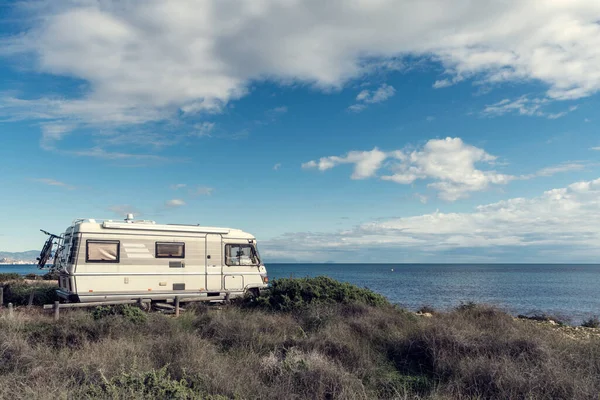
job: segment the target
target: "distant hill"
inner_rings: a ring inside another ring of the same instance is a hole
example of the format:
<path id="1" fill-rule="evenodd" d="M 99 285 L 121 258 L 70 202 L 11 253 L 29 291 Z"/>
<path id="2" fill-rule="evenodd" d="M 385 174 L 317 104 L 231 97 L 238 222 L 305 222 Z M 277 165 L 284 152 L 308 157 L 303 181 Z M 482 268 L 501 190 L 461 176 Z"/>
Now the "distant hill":
<path id="1" fill-rule="evenodd" d="M 0 251 L 0 262 L 9 262 L 13 261 L 30 262 L 34 263 L 40 252 L 39 250 L 29 250 L 31 251 L 17 252 L 10 252 Z"/>

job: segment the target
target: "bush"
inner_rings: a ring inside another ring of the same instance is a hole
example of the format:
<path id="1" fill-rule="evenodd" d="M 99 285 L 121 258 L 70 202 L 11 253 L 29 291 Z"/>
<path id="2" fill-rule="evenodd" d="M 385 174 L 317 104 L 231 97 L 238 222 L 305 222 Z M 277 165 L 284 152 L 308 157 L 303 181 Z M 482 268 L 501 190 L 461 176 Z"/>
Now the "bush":
<path id="1" fill-rule="evenodd" d="M 292 314 L 236 307 L 207 307 L 196 313 L 189 308 L 178 318 L 158 313 L 147 314 L 148 323 L 133 325 L 127 315 L 137 312 L 133 306 L 102 307 L 92 313 L 84 310 L 65 310 L 57 323 L 48 315 L 17 313 L 18 318 L 0 318 L 0 398 L 23 399 L 135 399 L 158 398 L 185 399 L 356 399 L 592 399 L 600 392 L 600 341 L 581 331 L 582 340 L 570 340 L 562 330 L 514 320 L 511 316 L 491 307 L 477 306 L 462 311 L 439 312 L 435 318 L 422 318 L 393 307 L 377 307 L 361 304 L 330 303 L 307 307 Z"/>
<path id="2" fill-rule="evenodd" d="M 193 391 L 185 379 L 177 380 L 172 379 L 167 373 L 164 367 L 158 371 L 154 370 L 144 373 L 123 373 L 109 380 L 105 380 L 104 384 L 100 385 L 89 385 L 84 396 L 90 398 L 133 399 L 137 398 L 142 399 L 148 398 L 159 399 L 202 399 L 202 397 Z"/>
<path id="3" fill-rule="evenodd" d="M 460 312 L 470 311 L 471 310 L 475 310 L 478 306 L 475 302 L 471 301 L 467 301 L 469 302 L 461 302 L 461 304 L 456 307 L 456 310 Z"/>
<path id="4" fill-rule="evenodd" d="M 271 287 L 256 298 L 245 302 L 246 305 L 281 311 L 290 311 L 304 309 L 309 305 L 320 304 L 333 304 L 337 303 L 348 304 L 361 304 L 373 306 L 384 306 L 390 304 L 385 297 L 365 288 L 360 288 L 351 284 L 337 281 L 326 276 L 320 276 L 314 278 L 276 279 L 272 282 Z"/>
<path id="5" fill-rule="evenodd" d="M 553 322 L 561 326 L 564 326 L 569 325 L 565 322 L 564 318 L 552 315 L 548 315 L 548 314 L 543 313 L 541 314 L 534 314 L 530 316 L 522 315 L 520 314 L 516 317 L 523 319 L 527 319 L 535 321 L 544 322 Z"/>
<path id="6" fill-rule="evenodd" d="M 49 304 L 59 300 L 56 290 L 59 287 L 48 285 L 43 285 L 37 286 L 32 284 L 28 284 L 24 282 L 15 282 L 5 285 L 4 294 L 4 303 L 12 303 L 16 306 L 28 304 L 31 292 L 35 292 L 33 302 L 34 305 L 40 305 Z"/>
<path id="7" fill-rule="evenodd" d="M 25 279 L 30 280 L 38 280 L 40 278 L 39 275 L 38 275 L 34 273 L 30 273 L 26 275 L 25 274 Z"/>
<path id="8" fill-rule="evenodd" d="M 582 327 L 595 328 L 600 328 L 600 319 L 596 316 L 584 321 L 581 325 Z"/>
<path id="9" fill-rule="evenodd" d="M 0 282 L 5 282 L 17 280 L 22 280 L 23 278 L 20 274 L 16 273 L 0 273 Z"/>
<path id="10" fill-rule="evenodd" d="M 46 273 L 47 274 L 42 275 L 42 279 L 45 280 L 53 280 L 58 281 L 60 274 L 57 270 L 52 270 Z"/>
<path id="11" fill-rule="evenodd" d="M 137 324 L 145 323 L 147 320 L 147 315 L 139 308 L 134 306 L 126 305 L 118 305 L 114 306 L 100 306 L 95 308 L 92 313 L 93 318 L 97 320 L 111 316 L 119 315 L 131 322 Z"/>

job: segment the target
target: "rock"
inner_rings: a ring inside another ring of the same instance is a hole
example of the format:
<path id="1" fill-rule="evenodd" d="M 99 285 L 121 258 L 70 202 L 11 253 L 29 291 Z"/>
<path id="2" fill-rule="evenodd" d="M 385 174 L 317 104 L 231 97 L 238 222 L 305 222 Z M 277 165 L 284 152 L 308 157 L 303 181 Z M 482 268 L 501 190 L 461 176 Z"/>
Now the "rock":
<path id="1" fill-rule="evenodd" d="M 425 313 L 421 312 L 416 312 L 415 315 L 419 316 L 428 317 L 432 317 L 433 315 L 432 313 L 426 312 Z"/>

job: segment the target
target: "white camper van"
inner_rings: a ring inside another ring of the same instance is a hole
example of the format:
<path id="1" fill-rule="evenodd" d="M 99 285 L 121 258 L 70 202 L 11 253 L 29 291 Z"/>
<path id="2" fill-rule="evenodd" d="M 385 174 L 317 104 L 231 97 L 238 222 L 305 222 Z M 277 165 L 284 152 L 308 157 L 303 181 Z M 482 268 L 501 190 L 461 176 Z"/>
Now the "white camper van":
<path id="1" fill-rule="evenodd" d="M 60 272 L 58 295 L 70 302 L 97 302 L 101 301 L 143 299 L 160 300 L 172 299 L 176 296 L 185 297 L 205 297 L 217 300 L 240 296 L 248 292 L 256 293 L 267 286 L 268 279 L 266 269 L 260 258 L 254 236 L 241 230 L 193 225 L 157 224 L 153 221 L 134 221 L 131 214 L 123 221 L 81 219 L 75 220 L 62 236 L 51 235 L 38 260 L 42 268 L 50 258 L 53 247 L 57 246 L 54 255 L 54 268 Z"/>

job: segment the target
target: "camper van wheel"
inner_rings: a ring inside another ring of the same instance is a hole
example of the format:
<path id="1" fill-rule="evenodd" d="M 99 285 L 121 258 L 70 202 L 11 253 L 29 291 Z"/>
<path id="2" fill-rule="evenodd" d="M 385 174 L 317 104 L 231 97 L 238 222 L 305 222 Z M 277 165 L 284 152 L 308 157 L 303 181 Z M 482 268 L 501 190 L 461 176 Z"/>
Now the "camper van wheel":
<path id="1" fill-rule="evenodd" d="M 257 288 L 249 288 L 248 290 L 247 288 L 245 295 L 248 299 L 252 301 L 259 297 L 259 289 Z"/>
<path id="2" fill-rule="evenodd" d="M 145 312 L 147 312 L 151 311 L 151 303 L 149 302 L 143 302 L 141 298 L 139 298 L 137 304 L 140 309 Z"/>

